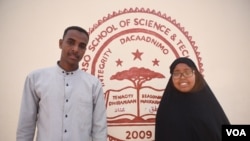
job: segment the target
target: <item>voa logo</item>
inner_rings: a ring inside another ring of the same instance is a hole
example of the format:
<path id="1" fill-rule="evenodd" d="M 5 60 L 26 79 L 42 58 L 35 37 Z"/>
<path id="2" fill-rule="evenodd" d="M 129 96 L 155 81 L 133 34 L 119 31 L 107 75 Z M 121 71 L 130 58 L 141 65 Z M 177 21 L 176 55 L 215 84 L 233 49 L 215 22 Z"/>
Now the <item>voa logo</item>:
<path id="1" fill-rule="evenodd" d="M 246 136 L 246 133 L 244 129 L 226 129 L 226 132 L 228 136 Z"/>

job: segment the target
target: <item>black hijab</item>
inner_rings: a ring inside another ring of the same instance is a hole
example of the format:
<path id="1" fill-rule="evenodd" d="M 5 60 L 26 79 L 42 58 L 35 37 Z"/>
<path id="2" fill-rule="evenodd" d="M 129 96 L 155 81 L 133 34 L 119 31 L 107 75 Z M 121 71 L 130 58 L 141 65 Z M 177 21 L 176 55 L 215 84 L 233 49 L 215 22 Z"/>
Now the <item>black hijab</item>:
<path id="1" fill-rule="evenodd" d="M 195 87 L 191 92 L 185 93 L 178 91 L 174 86 L 172 80 L 172 75 L 169 79 L 168 83 L 164 92 L 160 103 L 158 109 L 156 116 L 155 133 L 155 141 L 221 141 L 221 126 L 224 124 L 230 124 L 228 119 L 219 103 L 211 90 L 207 84 L 203 77 L 199 72 L 196 66 L 192 60 L 186 57 L 177 58 L 170 66 L 170 73 L 172 74 L 174 69 L 178 63 L 185 63 L 195 71 L 196 82 Z"/>

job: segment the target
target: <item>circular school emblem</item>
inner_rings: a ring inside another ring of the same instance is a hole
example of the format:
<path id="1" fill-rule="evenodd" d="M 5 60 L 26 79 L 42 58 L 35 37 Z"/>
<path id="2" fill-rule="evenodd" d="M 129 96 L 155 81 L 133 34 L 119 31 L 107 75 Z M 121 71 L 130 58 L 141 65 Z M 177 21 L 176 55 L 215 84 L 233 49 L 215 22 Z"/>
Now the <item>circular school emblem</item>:
<path id="1" fill-rule="evenodd" d="M 155 117 L 157 109 L 168 80 L 170 76 L 169 71 L 169 67 L 175 58 L 182 57 L 189 57 L 196 63 L 200 71 L 203 72 L 200 54 L 197 47 L 188 32 L 173 18 L 166 14 L 159 11 L 143 8 L 132 8 L 125 9 L 108 14 L 101 19 L 89 29 L 90 39 L 87 49 L 82 61 L 82 69 L 94 75 L 100 79 L 102 83 L 106 101 L 108 129 L 108 141 L 154 141 L 154 133 Z"/>

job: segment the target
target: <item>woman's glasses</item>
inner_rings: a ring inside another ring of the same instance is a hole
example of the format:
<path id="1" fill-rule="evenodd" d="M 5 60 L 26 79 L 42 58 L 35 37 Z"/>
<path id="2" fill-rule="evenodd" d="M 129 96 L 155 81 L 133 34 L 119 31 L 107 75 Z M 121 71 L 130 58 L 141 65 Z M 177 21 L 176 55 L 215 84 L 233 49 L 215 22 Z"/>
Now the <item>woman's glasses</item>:
<path id="1" fill-rule="evenodd" d="M 182 77 L 180 76 L 184 76 L 186 78 L 192 77 L 194 72 L 194 70 L 187 70 L 182 73 L 180 72 L 173 72 L 172 76 L 174 79 L 178 79 Z"/>

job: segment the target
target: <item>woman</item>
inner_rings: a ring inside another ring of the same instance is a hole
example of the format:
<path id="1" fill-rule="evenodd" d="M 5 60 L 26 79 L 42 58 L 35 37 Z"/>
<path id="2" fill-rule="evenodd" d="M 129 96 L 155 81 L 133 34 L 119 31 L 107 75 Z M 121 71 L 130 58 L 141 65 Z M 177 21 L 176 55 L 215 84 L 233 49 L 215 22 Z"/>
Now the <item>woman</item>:
<path id="1" fill-rule="evenodd" d="M 171 76 L 165 90 L 162 98 L 156 115 L 155 136 L 155 141 L 221 141 L 221 129 L 223 124 L 230 124 L 228 119 L 219 103 L 194 63 L 190 58 L 182 57 L 178 58 L 171 64 L 170 69 Z"/>

